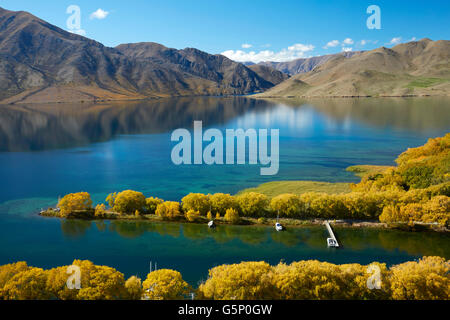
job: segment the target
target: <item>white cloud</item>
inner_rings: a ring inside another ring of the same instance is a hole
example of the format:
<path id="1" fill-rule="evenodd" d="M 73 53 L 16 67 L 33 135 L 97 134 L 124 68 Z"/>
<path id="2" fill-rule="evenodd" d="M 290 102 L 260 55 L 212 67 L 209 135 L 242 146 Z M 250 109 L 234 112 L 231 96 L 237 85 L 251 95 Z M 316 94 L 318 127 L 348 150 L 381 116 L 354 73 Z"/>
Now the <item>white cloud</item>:
<path id="1" fill-rule="evenodd" d="M 243 48 L 250 48 L 253 46 L 251 44 L 245 43 L 240 46 Z"/>
<path id="2" fill-rule="evenodd" d="M 354 42 L 351 38 L 348 38 L 344 39 L 342 43 L 346 45 L 350 45 L 354 43 Z"/>
<path id="3" fill-rule="evenodd" d="M 364 46 L 370 44 L 375 44 L 379 41 L 377 40 L 366 40 L 362 39 L 364 40 L 359 41 L 359 45 L 362 46 Z"/>
<path id="4" fill-rule="evenodd" d="M 408 39 L 408 43 L 410 41 L 416 41 L 416 37 L 412 37 L 409 41 Z"/>
<path id="5" fill-rule="evenodd" d="M 401 42 L 402 38 L 400 37 L 396 37 L 392 38 L 390 42 L 387 44 L 396 45 L 394 44 L 399 44 Z"/>
<path id="6" fill-rule="evenodd" d="M 338 46 L 340 42 L 337 40 L 334 40 L 330 41 L 322 48 L 327 49 L 330 47 L 334 47 Z"/>
<path id="7" fill-rule="evenodd" d="M 305 52 L 310 51 L 314 49 L 314 47 L 313 45 L 295 44 L 293 45 L 288 47 L 288 51 L 296 51 Z"/>
<path id="8" fill-rule="evenodd" d="M 307 45 L 298 43 L 283 49 L 281 51 L 275 52 L 271 50 L 263 50 L 258 52 L 254 51 L 247 52 L 240 50 L 228 50 L 221 53 L 223 55 L 235 61 L 244 62 L 250 61 L 256 63 L 263 61 L 268 61 L 283 62 L 305 57 L 305 53 L 314 50 L 315 47 L 312 45 Z"/>
<path id="9" fill-rule="evenodd" d="M 342 51 L 344 52 L 348 52 L 352 51 L 353 48 L 349 47 L 342 47 Z"/>
<path id="10" fill-rule="evenodd" d="M 266 48 L 271 47 L 271 44 L 263 44 L 265 45 L 261 45 L 261 47 Z"/>
<path id="11" fill-rule="evenodd" d="M 95 11 L 96 12 L 91 13 L 90 18 L 91 19 L 101 19 L 99 20 L 106 18 L 108 16 L 109 12 L 104 10 L 100 8 Z"/>

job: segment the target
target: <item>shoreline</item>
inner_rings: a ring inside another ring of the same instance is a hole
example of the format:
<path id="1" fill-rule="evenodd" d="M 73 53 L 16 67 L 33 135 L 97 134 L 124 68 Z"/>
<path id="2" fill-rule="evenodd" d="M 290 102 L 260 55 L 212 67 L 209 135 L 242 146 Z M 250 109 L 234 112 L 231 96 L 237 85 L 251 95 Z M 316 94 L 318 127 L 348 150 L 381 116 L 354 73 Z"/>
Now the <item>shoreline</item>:
<path id="1" fill-rule="evenodd" d="M 450 97 L 450 94 L 436 94 L 438 95 L 425 94 L 389 95 L 379 95 L 375 96 L 369 95 L 349 95 L 315 96 L 258 96 L 263 93 L 251 93 L 243 95 L 191 95 L 169 96 L 166 97 L 162 96 L 153 96 L 140 98 L 130 97 L 130 99 L 120 99 L 102 98 L 91 100 L 86 100 L 54 101 L 17 102 L 0 102 L 0 108 L 2 105 L 9 106 L 13 105 L 46 104 L 52 105 L 71 104 L 77 103 L 84 104 L 100 104 L 128 102 L 154 101 L 164 99 L 189 98 L 209 97 L 224 98 L 243 97 L 253 99 L 349 99 L 372 98 L 415 98 L 438 97 Z"/>
<path id="2" fill-rule="evenodd" d="M 278 221 L 284 226 L 288 228 L 298 228 L 312 226 L 324 225 L 325 222 L 329 222 L 333 227 L 352 228 L 360 229 L 369 228 L 388 229 L 405 231 L 410 232 L 432 232 L 445 233 L 450 232 L 445 226 L 429 223 L 416 222 L 413 224 L 404 223 L 400 222 L 389 224 L 377 221 L 369 220 L 335 219 L 304 219 L 280 218 Z M 122 215 L 115 213 L 109 212 L 108 217 L 102 218 L 97 217 L 87 218 L 64 218 L 54 213 L 50 213 L 48 209 L 38 213 L 38 216 L 46 218 L 56 218 L 70 220 L 78 220 L 95 222 L 96 221 L 120 221 L 137 222 L 160 223 L 194 224 L 207 226 L 207 224 L 210 220 L 203 216 L 199 217 L 197 221 L 191 222 L 187 221 L 183 218 L 172 220 L 167 220 L 153 214 L 144 215 L 140 217 L 132 215 Z M 225 221 L 223 217 L 219 219 L 213 219 L 217 227 L 224 226 L 264 227 L 274 227 L 277 220 L 276 218 L 265 218 L 265 222 L 261 222 L 259 218 L 245 217 L 241 217 L 240 223 L 233 224 Z"/>

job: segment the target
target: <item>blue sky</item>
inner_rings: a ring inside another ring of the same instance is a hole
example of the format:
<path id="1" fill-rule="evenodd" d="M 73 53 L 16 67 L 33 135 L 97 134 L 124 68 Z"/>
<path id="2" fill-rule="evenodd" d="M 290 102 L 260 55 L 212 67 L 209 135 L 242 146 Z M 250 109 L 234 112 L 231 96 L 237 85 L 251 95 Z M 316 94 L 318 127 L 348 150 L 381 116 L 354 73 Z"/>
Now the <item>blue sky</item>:
<path id="1" fill-rule="evenodd" d="M 284 61 L 299 57 L 306 57 L 339 52 L 345 50 L 367 50 L 382 46 L 389 47 L 397 43 L 428 37 L 434 40 L 443 39 L 450 40 L 450 1 L 444 0 L 413 1 L 393 0 L 382 1 L 336 0 L 311 1 L 295 0 L 237 0 L 166 0 L 158 1 L 148 0 L 110 1 L 98 0 L 56 0 L 52 1 L 20 0 L 0 0 L 0 6 L 9 10 L 24 10 L 64 29 L 68 30 L 66 22 L 69 16 L 66 12 L 68 5 L 78 5 L 81 11 L 81 27 L 87 37 L 94 39 L 108 46 L 115 46 L 121 43 L 147 41 L 157 42 L 173 48 L 193 47 L 212 53 L 223 53 L 236 60 L 269 60 Z M 368 16 L 366 10 L 369 5 L 378 5 L 381 12 L 381 29 L 367 29 L 366 22 Z"/>

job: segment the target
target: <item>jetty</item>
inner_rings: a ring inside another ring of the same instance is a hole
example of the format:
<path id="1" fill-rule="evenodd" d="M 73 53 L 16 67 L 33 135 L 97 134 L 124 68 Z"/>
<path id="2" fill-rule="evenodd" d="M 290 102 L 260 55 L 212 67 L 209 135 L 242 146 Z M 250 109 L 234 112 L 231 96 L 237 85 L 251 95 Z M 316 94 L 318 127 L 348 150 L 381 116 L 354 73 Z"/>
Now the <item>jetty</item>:
<path id="1" fill-rule="evenodd" d="M 327 220 L 325 223 L 324 223 L 326 227 L 329 234 L 329 236 L 327 239 L 327 243 L 328 247 L 339 247 L 339 244 L 329 223 Z"/>

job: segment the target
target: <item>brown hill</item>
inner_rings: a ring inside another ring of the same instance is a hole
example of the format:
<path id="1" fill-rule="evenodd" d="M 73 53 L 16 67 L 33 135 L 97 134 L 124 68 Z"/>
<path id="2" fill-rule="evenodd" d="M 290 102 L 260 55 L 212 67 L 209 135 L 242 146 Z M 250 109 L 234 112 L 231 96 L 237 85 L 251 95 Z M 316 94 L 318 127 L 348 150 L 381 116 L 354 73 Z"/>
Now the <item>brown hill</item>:
<path id="1" fill-rule="evenodd" d="M 271 67 L 259 64 L 254 64 L 247 67 L 256 73 L 261 77 L 272 84 L 274 86 L 280 83 L 289 78 L 289 75 L 280 71 L 277 70 Z"/>
<path id="2" fill-rule="evenodd" d="M 257 65 L 261 65 L 268 66 L 287 74 L 292 75 L 309 72 L 318 66 L 333 58 L 340 56 L 348 58 L 361 53 L 364 51 L 352 51 L 350 52 L 342 52 L 334 54 L 325 55 L 312 57 L 308 58 L 299 58 L 291 61 L 283 62 L 279 62 L 267 61 L 258 63 Z"/>
<path id="3" fill-rule="evenodd" d="M 140 99 L 144 98 L 192 95 L 220 95 L 243 94 L 262 91 L 273 86 L 247 67 L 219 55 L 211 55 L 195 49 L 177 50 L 154 44 L 154 50 L 147 53 L 129 54 L 129 50 L 122 50 L 106 47 L 98 42 L 63 30 L 23 11 L 14 12 L 0 8 L 0 103 L 23 102 L 52 102 L 109 99 Z M 171 54 L 156 56 L 152 51 L 166 51 Z M 180 61 L 173 59 L 179 50 Z"/>
<path id="4" fill-rule="evenodd" d="M 356 55 L 348 59 L 338 56 L 331 59 L 307 73 L 294 76 L 264 93 L 256 96 L 262 97 L 283 96 L 392 96 L 419 95 L 448 95 L 450 91 L 450 41 L 445 40 L 435 41 L 427 39 L 397 45 L 391 49 L 383 47 Z"/>

